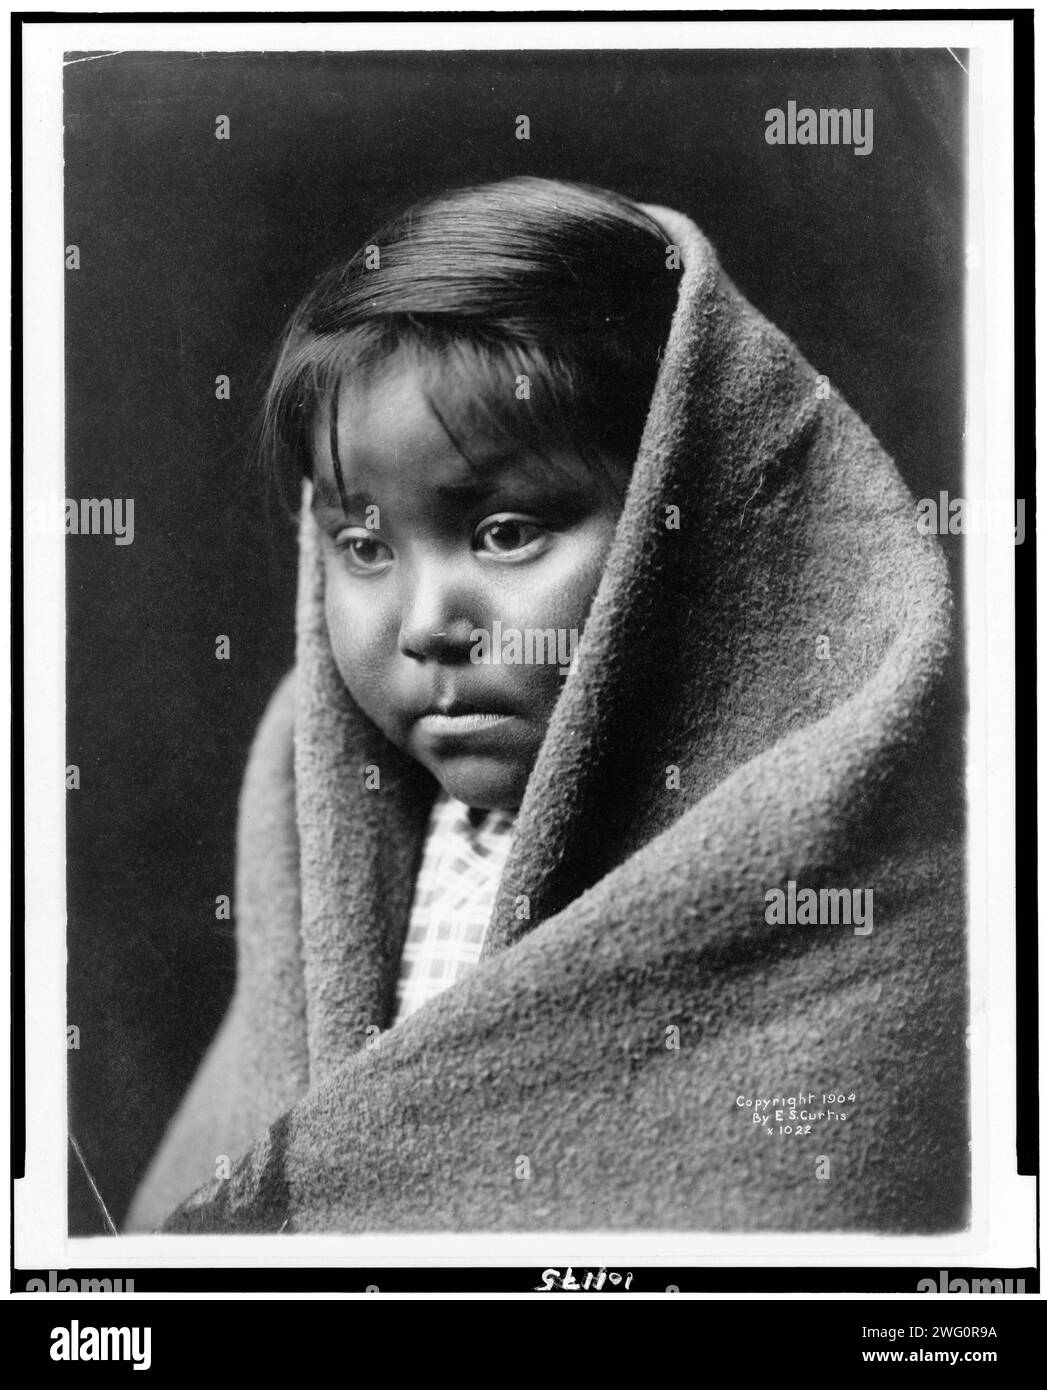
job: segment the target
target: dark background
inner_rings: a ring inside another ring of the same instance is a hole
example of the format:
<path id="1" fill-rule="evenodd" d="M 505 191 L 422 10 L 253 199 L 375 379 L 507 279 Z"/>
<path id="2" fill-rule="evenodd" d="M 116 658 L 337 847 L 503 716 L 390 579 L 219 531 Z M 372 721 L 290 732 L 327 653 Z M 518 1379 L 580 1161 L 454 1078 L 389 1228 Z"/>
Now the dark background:
<path id="1" fill-rule="evenodd" d="M 68 1021 L 80 1027 L 81 1050 L 69 1052 L 71 1126 L 117 1223 L 230 998 L 235 964 L 232 923 L 215 921 L 215 895 L 233 892 L 235 805 L 249 741 L 273 686 L 293 660 L 294 531 L 278 492 L 268 488 L 250 453 L 251 431 L 273 346 L 292 307 L 320 270 L 351 253 L 406 202 L 450 186 L 529 173 L 587 181 L 686 212 L 708 234 L 733 280 L 841 391 L 892 453 L 915 496 L 962 492 L 965 72 L 949 51 L 643 52 L 306 55 L 125 53 L 66 67 L 64 241 L 80 246 L 81 270 L 67 273 L 67 497 L 134 497 L 135 539 L 129 547 L 98 536 L 68 538 L 68 762 L 81 766 L 81 790 L 68 792 Z M 861 158 L 848 147 L 767 146 L 764 113 L 792 99 L 802 106 L 874 109 L 874 151 Z M 102 1231 L 99 1209 L 71 1154 L 70 1233 Z M 215 400 L 215 376 L 230 375 L 232 399 Z M 230 636 L 232 660 L 215 660 L 216 635 Z M 215 116 L 231 118 L 231 140 L 215 140 Z M 530 116 L 531 140 L 515 139 L 516 115 Z"/>

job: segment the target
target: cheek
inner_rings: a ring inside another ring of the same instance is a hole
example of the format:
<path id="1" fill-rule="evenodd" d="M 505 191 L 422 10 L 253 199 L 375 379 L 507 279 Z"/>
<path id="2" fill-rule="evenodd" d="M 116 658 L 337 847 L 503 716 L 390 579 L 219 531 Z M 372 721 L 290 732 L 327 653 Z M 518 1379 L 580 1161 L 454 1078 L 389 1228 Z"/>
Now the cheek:
<path id="1" fill-rule="evenodd" d="M 353 594 L 336 567 L 328 564 L 325 571 L 325 618 L 333 656 L 347 689 L 366 708 L 366 696 L 380 687 L 389 645 L 388 624 L 380 607 L 372 603 L 360 603 L 359 595 Z M 395 647 L 395 626 L 392 642 Z"/>
<path id="2" fill-rule="evenodd" d="M 538 589 L 531 597 L 534 611 L 531 616 L 534 625 L 573 628 L 582 631 L 602 576 L 614 533 L 614 519 L 595 521 L 588 527 L 571 537 L 561 550 L 556 562 L 543 572 Z"/>
<path id="3" fill-rule="evenodd" d="M 490 605 L 491 616 L 501 620 L 504 629 L 554 629 L 557 634 L 555 651 L 568 661 L 586 627 L 590 609 L 603 573 L 614 532 L 614 518 L 602 525 L 596 522 L 564 538 L 554 555 L 528 573 L 507 568 L 501 577 L 500 591 Z M 532 663 L 520 662 L 502 667 L 502 678 L 528 700 L 536 716 L 548 720 L 567 675 L 559 661 Z"/>
<path id="4" fill-rule="evenodd" d="M 581 625 L 583 626 L 603 575 L 607 559 L 614 537 L 617 519 L 616 515 L 596 523 L 591 532 L 584 537 L 576 562 L 576 571 L 572 583 L 572 590 Z"/>

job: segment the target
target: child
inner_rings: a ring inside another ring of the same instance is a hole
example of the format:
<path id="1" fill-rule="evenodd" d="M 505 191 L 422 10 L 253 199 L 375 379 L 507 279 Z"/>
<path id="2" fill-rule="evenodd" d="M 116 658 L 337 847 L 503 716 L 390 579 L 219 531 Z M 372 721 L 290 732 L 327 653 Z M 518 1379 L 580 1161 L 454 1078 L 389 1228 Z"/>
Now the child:
<path id="1" fill-rule="evenodd" d="M 277 693 L 255 741 L 241 804 L 237 893 L 238 985 L 228 1016 L 136 1200 L 130 1228 L 178 1231 L 341 1231 L 429 1229 L 957 1229 L 966 1214 L 965 984 L 954 803 L 922 786 L 919 751 L 949 650 L 949 597 L 944 567 L 890 461 L 856 416 L 723 276 L 711 247 L 687 218 L 594 189 L 532 178 L 438 196 L 406 212 L 315 288 L 292 319 L 267 399 L 263 439 L 272 458 L 290 454 L 305 472 L 295 670 Z"/>

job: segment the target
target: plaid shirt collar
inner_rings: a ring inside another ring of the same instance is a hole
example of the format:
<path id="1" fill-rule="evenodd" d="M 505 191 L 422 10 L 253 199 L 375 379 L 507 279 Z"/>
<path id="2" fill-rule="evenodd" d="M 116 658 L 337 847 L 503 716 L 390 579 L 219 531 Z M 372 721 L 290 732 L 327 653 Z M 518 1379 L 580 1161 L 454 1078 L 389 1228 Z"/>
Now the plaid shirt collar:
<path id="1" fill-rule="evenodd" d="M 475 810 L 441 792 L 433 807 L 402 954 L 393 1023 L 398 1023 L 452 984 L 478 963 L 496 892 L 511 844 L 516 815 L 509 812 Z"/>

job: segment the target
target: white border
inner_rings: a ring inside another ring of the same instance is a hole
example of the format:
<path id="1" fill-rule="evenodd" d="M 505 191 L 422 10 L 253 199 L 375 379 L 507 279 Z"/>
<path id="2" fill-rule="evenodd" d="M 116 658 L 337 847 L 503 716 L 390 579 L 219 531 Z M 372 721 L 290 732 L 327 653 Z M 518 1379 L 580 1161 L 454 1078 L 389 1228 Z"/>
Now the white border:
<path id="1" fill-rule="evenodd" d="M 65 1227 L 64 874 L 64 555 L 61 541 L 26 535 L 27 937 L 27 1178 L 16 1185 L 17 1265 L 22 1268 L 447 1264 L 600 1265 L 881 1265 L 1015 1267 L 1034 1264 L 1033 1183 L 1014 1176 L 1013 1035 L 1013 598 L 1012 551 L 995 541 L 970 538 L 968 628 L 971 671 L 971 908 L 974 1219 L 970 1232 L 945 1238 L 841 1235 L 579 1234 L 368 1236 L 66 1238 Z M 1013 423 L 1010 24 L 1005 21 L 676 22 L 635 19 L 630 22 L 440 22 L 261 24 L 71 22 L 24 29 L 25 159 L 26 413 L 25 498 L 63 495 L 62 161 L 61 56 L 67 51 L 468 50 L 619 48 L 945 47 L 971 50 L 972 144 L 968 245 L 973 246 L 967 325 L 970 410 L 966 494 L 1010 499 Z"/>

